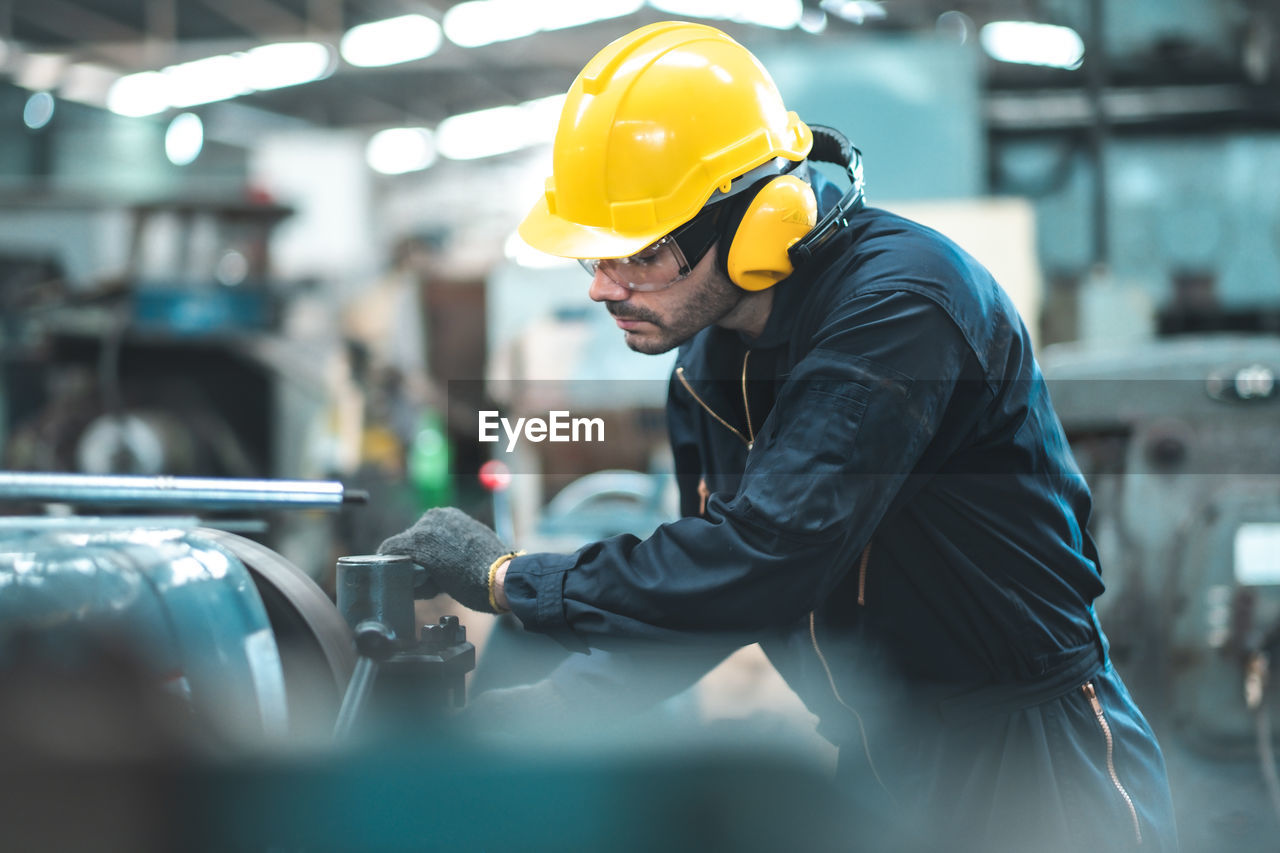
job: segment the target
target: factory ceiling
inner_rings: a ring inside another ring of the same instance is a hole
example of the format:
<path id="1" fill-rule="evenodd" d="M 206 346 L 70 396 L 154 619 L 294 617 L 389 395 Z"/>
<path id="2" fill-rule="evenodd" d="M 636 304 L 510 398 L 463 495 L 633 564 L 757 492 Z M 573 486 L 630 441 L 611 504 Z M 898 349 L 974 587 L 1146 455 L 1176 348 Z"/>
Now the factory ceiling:
<path id="1" fill-rule="evenodd" d="M 306 40 L 335 45 L 355 25 L 416 13 L 441 22 L 458 2 L 437 0 L 0 0 L 0 74 L 28 88 L 57 88 L 59 73 L 79 63 L 106 69 L 106 77 L 153 70 L 201 58 L 243 51 L 264 43 Z M 1070 0 L 804 0 L 805 31 L 773 29 L 720 20 L 708 21 L 758 45 L 769 40 L 855 38 L 872 31 L 940 31 L 949 26 L 973 36 L 983 25 L 996 20 L 1033 20 L 1075 27 L 1087 43 L 1096 36 L 1090 13 L 1113 3 L 1132 4 L 1122 32 L 1107 33 L 1109 82 L 1115 85 L 1158 87 L 1265 84 L 1275 80 L 1276 26 L 1280 19 L 1271 0 L 1222 0 L 1194 5 L 1216 7 L 1214 28 L 1152 24 L 1150 38 L 1135 44 L 1129 24 L 1145 8 L 1148 16 L 1168 15 L 1176 23 L 1179 10 L 1192 8 L 1191 1 Z M 369 128 L 437 123 L 451 115 L 563 93 L 583 63 L 605 42 L 628 28 L 673 17 L 677 2 L 599 1 L 634 10 L 608 20 L 475 47 L 461 47 L 445 37 L 431 56 L 384 67 L 357 67 L 334 56 L 329 74 L 316 82 L 248 93 L 235 102 L 289 122 L 320 126 Z M 989 61 L 986 79 L 992 92 L 1085 89 L 1088 75 Z M 1009 122 L 1044 112 L 1019 110 L 1017 102 L 1003 112 Z M 1110 10 L 1101 20 L 1115 21 Z"/>

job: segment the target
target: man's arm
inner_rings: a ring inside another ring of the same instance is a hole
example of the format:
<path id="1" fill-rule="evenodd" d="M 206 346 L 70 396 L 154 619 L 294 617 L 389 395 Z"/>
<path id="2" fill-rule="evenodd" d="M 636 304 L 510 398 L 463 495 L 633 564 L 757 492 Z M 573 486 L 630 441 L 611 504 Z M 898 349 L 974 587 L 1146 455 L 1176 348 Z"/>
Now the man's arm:
<path id="1" fill-rule="evenodd" d="M 816 335 L 812 352 L 797 365 L 758 436 L 737 495 L 712 494 L 702 518 L 689 517 L 661 527 L 644 541 L 626 535 L 594 543 L 571 555 L 540 554 L 514 558 L 501 574 L 503 600 L 528 628 L 549 633 L 574 649 L 619 636 L 670 638 L 729 633 L 745 637 L 804 615 L 826 596 L 852 564 L 938 428 L 968 349 L 964 339 L 944 310 L 926 298 L 907 291 L 868 293 L 839 307 Z"/>

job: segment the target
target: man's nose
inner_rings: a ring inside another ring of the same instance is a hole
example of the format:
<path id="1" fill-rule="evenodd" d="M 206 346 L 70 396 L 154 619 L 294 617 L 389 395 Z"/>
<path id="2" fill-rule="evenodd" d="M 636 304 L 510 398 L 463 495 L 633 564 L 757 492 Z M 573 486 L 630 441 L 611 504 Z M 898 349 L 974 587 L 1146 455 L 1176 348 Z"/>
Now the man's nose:
<path id="1" fill-rule="evenodd" d="M 606 275 L 602 269 L 596 269 L 588 291 L 589 298 L 597 302 L 614 302 L 625 301 L 631 294 L 630 290 L 618 284 Z"/>

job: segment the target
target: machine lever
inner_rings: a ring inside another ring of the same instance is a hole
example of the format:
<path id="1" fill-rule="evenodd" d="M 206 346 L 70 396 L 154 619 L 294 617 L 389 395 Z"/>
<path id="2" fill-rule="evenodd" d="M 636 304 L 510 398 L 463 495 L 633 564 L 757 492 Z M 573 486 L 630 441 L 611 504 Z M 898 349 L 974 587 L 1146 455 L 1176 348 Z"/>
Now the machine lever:
<path id="1" fill-rule="evenodd" d="M 364 620 L 355 627 L 355 643 L 359 656 L 346 690 L 336 721 L 334 731 L 334 740 L 341 740 L 349 736 L 357 719 L 369 698 L 381 663 L 389 658 L 395 651 L 396 637 L 394 631 L 377 620 Z"/>

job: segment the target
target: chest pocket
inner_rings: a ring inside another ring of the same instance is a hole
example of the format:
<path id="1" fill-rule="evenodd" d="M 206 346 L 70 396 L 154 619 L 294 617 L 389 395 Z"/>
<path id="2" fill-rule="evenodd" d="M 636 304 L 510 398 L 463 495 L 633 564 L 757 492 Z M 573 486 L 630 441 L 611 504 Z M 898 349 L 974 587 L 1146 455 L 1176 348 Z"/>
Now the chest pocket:
<path id="1" fill-rule="evenodd" d="M 869 386 L 855 381 L 812 380 L 793 383 L 783 391 L 748 460 L 740 495 L 748 516 L 789 533 L 810 535 L 834 532 L 832 528 L 847 519 L 855 501 L 860 480 L 855 445 L 871 393 Z"/>

